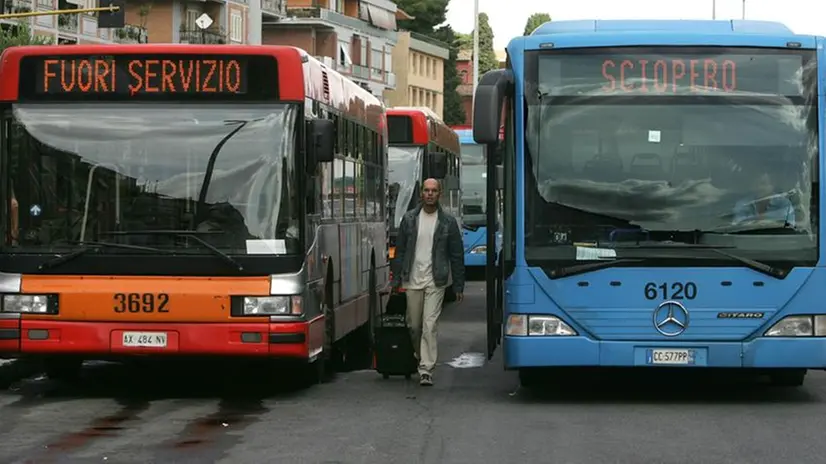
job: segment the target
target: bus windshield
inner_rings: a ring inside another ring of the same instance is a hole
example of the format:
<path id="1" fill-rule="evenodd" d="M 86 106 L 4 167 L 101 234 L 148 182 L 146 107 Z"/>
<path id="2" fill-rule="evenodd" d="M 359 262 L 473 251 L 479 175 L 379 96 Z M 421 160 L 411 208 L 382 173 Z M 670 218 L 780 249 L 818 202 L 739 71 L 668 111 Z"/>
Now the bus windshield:
<path id="1" fill-rule="evenodd" d="M 11 230 L 11 246 L 29 253 L 52 252 L 86 242 L 118 243 L 200 254 L 212 253 L 203 243 L 184 248 L 180 231 L 190 231 L 215 247 L 232 254 L 290 254 L 300 252 L 298 197 L 294 157 L 295 107 L 281 104 L 218 104 L 18 104 L 13 106 L 11 130 L 7 133 L 9 150 L 4 166 L 9 166 L 6 199 L 18 203 L 18 216 L 5 226 L 18 222 L 18 231 Z M 103 253 L 131 253 L 123 247 L 104 247 Z"/>
<path id="2" fill-rule="evenodd" d="M 462 192 L 462 220 L 464 224 L 471 226 L 480 226 L 485 224 L 486 218 L 486 184 L 485 180 L 486 172 L 484 146 L 476 144 L 462 144 L 461 149 L 462 163 L 461 182 Z"/>
<path id="3" fill-rule="evenodd" d="M 392 229 L 397 229 L 404 214 L 410 209 L 416 188 L 421 176 L 421 159 L 424 148 L 415 146 L 390 146 L 388 152 L 388 183 L 390 215 L 393 219 Z"/>
<path id="4" fill-rule="evenodd" d="M 579 53 L 526 52 L 527 129 L 526 134 L 526 247 L 535 247 L 536 254 L 552 260 L 572 256 L 571 247 L 581 242 L 619 249 L 629 240 L 669 244 L 721 244 L 750 259 L 813 265 L 817 257 L 817 209 L 818 149 L 816 64 L 813 52 L 742 49 L 653 49 L 591 50 Z M 639 253 L 658 253 L 656 245 Z"/>

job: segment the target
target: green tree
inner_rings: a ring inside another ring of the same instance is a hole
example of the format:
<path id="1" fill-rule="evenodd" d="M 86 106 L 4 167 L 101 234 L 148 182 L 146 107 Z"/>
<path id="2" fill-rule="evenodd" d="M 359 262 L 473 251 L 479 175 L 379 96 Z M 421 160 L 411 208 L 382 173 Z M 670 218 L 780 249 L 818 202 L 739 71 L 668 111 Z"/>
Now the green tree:
<path id="1" fill-rule="evenodd" d="M 485 13 L 480 13 L 479 18 L 479 76 L 477 76 L 477 80 L 488 71 L 496 69 L 499 67 L 498 61 L 495 54 L 493 45 L 494 35 L 492 29 L 489 24 L 489 16 Z"/>
<path id="2" fill-rule="evenodd" d="M 459 47 L 457 45 L 457 35 L 450 26 L 444 26 L 435 31 L 434 37 L 446 43 L 451 45 L 448 59 L 444 65 L 443 112 L 443 119 L 447 125 L 459 125 L 464 123 L 465 119 L 465 113 L 461 98 L 458 92 L 458 88 L 461 84 L 461 79 L 459 76 L 456 64 Z"/>
<path id="3" fill-rule="evenodd" d="M 403 28 L 415 32 L 431 36 L 435 28 L 446 21 L 446 14 L 449 0 L 399 0 L 395 2 L 399 8 L 415 18 L 411 20 L 403 20 L 398 23 Z"/>
<path id="4" fill-rule="evenodd" d="M 526 36 L 530 35 L 536 28 L 547 22 L 551 21 L 551 16 L 547 13 L 533 13 L 528 19 L 526 23 L 523 35 Z"/>
<path id="5" fill-rule="evenodd" d="M 11 27 L 0 29 L 0 52 L 11 46 L 40 45 L 53 45 L 53 37 L 47 37 L 34 35 L 28 21 L 24 19 L 20 21 L 15 25 Z"/>
<path id="6" fill-rule="evenodd" d="M 455 32 L 455 44 L 459 50 L 472 50 L 473 46 L 473 34 L 467 34 Z"/>

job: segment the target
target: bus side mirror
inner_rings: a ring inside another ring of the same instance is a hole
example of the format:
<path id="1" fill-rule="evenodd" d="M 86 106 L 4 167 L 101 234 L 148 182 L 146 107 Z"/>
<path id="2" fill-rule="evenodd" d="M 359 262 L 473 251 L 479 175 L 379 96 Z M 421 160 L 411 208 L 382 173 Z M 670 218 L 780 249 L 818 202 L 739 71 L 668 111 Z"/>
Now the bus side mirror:
<path id="1" fill-rule="evenodd" d="M 444 179 L 447 175 L 447 158 L 446 154 L 438 152 L 434 152 L 429 155 L 431 162 L 431 173 L 430 177 L 440 180 Z"/>
<path id="2" fill-rule="evenodd" d="M 473 117 L 473 137 L 475 142 L 489 146 L 499 144 L 500 125 L 504 99 L 513 81 L 513 77 L 511 71 L 507 69 L 497 69 L 485 73 L 478 84 L 474 98 Z"/>
<path id="3" fill-rule="evenodd" d="M 335 126 L 332 120 L 324 119 L 315 119 L 310 121 L 307 133 L 307 154 L 312 163 L 309 165 L 325 162 L 333 162 L 334 156 Z"/>

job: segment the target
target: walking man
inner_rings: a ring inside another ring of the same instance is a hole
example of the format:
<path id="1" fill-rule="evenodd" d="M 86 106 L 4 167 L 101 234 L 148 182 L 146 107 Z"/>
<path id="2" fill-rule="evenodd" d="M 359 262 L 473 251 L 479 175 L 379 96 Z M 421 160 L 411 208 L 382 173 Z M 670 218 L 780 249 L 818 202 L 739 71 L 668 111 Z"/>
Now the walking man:
<path id="1" fill-rule="evenodd" d="M 427 179 L 422 183 L 421 204 L 404 215 L 399 226 L 396 244 L 392 286 L 397 290 L 401 284 L 406 289 L 407 309 L 407 321 L 410 328 L 413 345 L 419 365 L 420 385 L 433 386 L 432 374 L 437 360 L 437 324 L 441 312 L 446 287 L 452 284 L 457 303 L 462 301 L 465 278 L 463 241 L 456 219 L 441 208 L 439 202 L 442 185 L 435 179 Z"/>

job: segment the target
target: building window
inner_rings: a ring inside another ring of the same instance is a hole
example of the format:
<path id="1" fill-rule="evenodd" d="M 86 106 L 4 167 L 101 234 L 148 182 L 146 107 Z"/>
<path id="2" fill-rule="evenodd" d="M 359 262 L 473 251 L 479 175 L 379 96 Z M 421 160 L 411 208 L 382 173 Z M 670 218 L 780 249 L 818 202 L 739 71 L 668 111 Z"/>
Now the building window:
<path id="1" fill-rule="evenodd" d="M 185 21 L 186 26 L 185 27 L 187 31 L 194 31 L 198 30 L 196 23 L 197 18 L 201 15 L 201 12 L 196 10 L 186 10 Z"/>
<path id="2" fill-rule="evenodd" d="M 391 49 L 385 49 L 384 58 L 384 68 L 385 72 L 389 73 L 392 72 L 392 54 Z"/>
<path id="3" fill-rule="evenodd" d="M 371 65 L 370 63 L 371 68 L 377 71 L 381 72 L 383 68 L 383 54 L 382 50 L 372 49 L 371 52 Z"/>
<path id="4" fill-rule="evenodd" d="M 240 13 L 234 12 L 231 15 L 230 37 L 233 42 L 243 42 L 243 34 L 244 28 L 243 19 Z"/>

